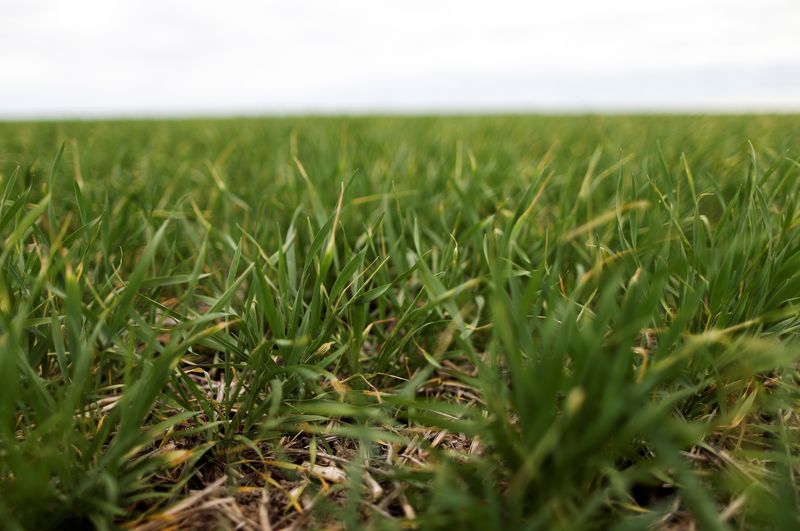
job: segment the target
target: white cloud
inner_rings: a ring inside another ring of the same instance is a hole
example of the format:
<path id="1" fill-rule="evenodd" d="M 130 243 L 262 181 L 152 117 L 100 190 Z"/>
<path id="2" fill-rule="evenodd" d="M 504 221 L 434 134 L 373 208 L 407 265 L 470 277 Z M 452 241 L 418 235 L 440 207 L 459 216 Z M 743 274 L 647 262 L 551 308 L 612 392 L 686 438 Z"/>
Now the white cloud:
<path id="1" fill-rule="evenodd" d="M 520 2 L 507 0 L 372 2 L 360 0 L 252 1 L 207 2 L 176 0 L 143 3 L 130 0 L 4 0 L 0 22 L 0 115 L 60 115 L 241 112 L 315 110 L 516 110 L 719 107 L 740 108 L 800 108 L 800 4 L 792 0 L 681 0 L 646 2 L 633 0 Z"/>

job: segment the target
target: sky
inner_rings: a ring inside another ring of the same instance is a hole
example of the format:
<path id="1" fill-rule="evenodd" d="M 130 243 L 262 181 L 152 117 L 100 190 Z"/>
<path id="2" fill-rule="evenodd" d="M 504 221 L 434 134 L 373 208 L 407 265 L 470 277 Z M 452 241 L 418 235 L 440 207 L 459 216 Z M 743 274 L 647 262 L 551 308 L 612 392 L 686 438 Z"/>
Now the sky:
<path id="1" fill-rule="evenodd" d="M 133 0 L 0 0 L 0 118 L 320 113 L 427 112 L 776 111 L 800 111 L 800 0 L 657 0 L 437 1 L 292 0 L 276 1 Z"/>

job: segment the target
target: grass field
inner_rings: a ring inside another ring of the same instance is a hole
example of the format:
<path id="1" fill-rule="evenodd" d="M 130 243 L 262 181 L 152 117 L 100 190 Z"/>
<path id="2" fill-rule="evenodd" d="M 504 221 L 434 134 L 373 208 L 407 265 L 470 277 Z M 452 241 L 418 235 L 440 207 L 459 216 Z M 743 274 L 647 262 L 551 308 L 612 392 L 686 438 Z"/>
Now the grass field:
<path id="1" fill-rule="evenodd" d="M 798 529 L 800 430 L 800 341 L 800 118 L 791 116 L 677 117 L 520 117 L 321 118 L 154 122 L 0 123 L 0 521 L 9 529 L 115 528 L 348 528 L 689 529 Z"/>

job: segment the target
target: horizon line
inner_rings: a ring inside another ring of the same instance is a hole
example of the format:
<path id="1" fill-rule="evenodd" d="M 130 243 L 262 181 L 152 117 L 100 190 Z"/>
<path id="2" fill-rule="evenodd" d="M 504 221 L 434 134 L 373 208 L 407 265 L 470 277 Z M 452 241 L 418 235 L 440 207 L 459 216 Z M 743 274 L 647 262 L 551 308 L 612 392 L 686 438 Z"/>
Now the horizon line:
<path id="1" fill-rule="evenodd" d="M 411 117 L 420 116 L 440 117 L 501 116 L 556 116 L 607 115 L 611 116 L 630 115 L 727 115 L 735 116 L 752 115 L 783 115 L 788 116 L 800 114 L 800 103 L 795 104 L 709 105 L 606 105 L 482 106 L 455 106 L 451 107 L 431 106 L 320 107 L 264 108 L 224 108 L 212 109 L 188 108 L 184 109 L 152 108 L 135 110 L 89 109 L 82 110 L 5 112 L 0 109 L 0 122 L 98 121 L 133 120 L 209 119 L 331 117 Z"/>

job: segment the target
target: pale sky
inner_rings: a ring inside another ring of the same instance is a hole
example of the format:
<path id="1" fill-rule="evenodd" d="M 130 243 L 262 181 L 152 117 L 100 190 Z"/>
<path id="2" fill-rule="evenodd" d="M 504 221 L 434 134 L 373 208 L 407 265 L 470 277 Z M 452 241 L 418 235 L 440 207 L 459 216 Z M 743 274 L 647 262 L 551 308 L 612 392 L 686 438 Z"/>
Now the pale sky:
<path id="1" fill-rule="evenodd" d="M 437 112 L 659 110 L 800 110 L 800 0 L 561 0 L 531 1 L 407 0 L 400 2 L 353 0 L 216 1 L 180 0 L 0 0 L 0 117 L 119 116 L 292 113 L 297 112 Z"/>

